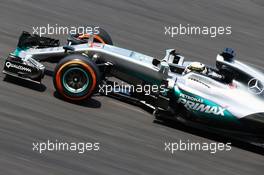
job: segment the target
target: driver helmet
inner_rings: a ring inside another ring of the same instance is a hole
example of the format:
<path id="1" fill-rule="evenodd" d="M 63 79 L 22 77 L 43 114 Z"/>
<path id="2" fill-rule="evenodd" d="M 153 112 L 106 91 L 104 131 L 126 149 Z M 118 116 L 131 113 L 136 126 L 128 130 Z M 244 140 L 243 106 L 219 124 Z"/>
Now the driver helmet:
<path id="1" fill-rule="evenodd" d="M 184 72 L 185 74 L 191 72 L 196 72 L 204 74 L 208 73 L 207 72 L 207 70 L 204 64 L 199 62 L 193 62 L 189 64 L 186 68 Z"/>

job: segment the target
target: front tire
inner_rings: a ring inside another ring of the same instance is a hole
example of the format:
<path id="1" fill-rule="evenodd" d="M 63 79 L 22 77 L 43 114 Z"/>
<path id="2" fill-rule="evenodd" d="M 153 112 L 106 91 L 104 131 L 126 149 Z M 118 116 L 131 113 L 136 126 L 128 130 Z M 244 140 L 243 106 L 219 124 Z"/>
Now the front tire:
<path id="1" fill-rule="evenodd" d="M 85 100 L 86 99 L 90 98 L 94 91 L 97 87 L 99 82 L 100 82 L 100 74 L 99 70 L 97 66 L 92 60 L 85 56 L 81 55 L 74 55 L 76 54 L 67 56 L 59 62 L 55 69 L 54 78 L 53 80 L 55 88 L 59 95 L 63 97 L 68 100 L 76 102 Z"/>
<path id="2" fill-rule="evenodd" d="M 94 42 L 96 42 L 104 44 L 113 45 L 113 42 L 110 35 L 103 29 L 101 28 L 98 29 L 98 34 L 95 34 L 94 37 Z M 91 34 L 77 34 L 73 35 L 68 36 L 70 37 L 70 41 L 72 42 L 72 45 L 82 44 L 87 43 L 89 38 L 90 38 Z"/>

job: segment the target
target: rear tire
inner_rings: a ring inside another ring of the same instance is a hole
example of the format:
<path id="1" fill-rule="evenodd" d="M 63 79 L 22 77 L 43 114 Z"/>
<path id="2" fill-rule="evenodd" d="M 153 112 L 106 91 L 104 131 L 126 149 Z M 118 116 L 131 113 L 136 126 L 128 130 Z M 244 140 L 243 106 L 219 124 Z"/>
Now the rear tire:
<path id="1" fill-rule="evenodd" d="M 94 37 L 94 42 L 102 43 L 104 44 L 113 45 L 113 43 L 111 37 L 104 29 L 100 28 L 98 28 L 98 34 L 95 34 Z M 77 35 L 71 35 L 69 36 L 71 40 L 72 44 L 73 45 L 87 43 L 89 38 L 92 35 L 87 34 L 86 33 L 84 38 L 79 38 L 79 37 L 78 33 Z"/>
<path id="2" fill-rule="evenodd" d="M 94 91 L 97 87 L 100 80 L 100 73 L 98 68 L 96 64 L 92 60 L 85 56 L 81 55 L 74 54 L 64 57 L 58 64 L 55 69 L 53 81 L 55 88 L 59 95 L 63 97 L 68 100 L 75 102 L 82 101 L 86 99 L 90 98 Z"/>
<path id="3" fill-rule="evenodd" d="M 97 35 L 96 36 L 100 37 L 104 43 L 109 45 L 113 45 L 113 43 L 111 37 L 104 29 L 100 28 L 97 30 L 99 30 L 99 34 Z M 95 41 L 97 41 L 97 38 L 95 37 Z"/>

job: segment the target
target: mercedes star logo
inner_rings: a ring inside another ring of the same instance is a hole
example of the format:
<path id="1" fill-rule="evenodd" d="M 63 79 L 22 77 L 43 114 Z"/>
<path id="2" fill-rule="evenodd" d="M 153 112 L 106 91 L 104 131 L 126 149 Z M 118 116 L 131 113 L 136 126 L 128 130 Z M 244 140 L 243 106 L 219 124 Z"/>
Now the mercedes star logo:
<path id="1" fill-rule="evenodd" d="M 263 86 L 262 82 L 255 78 L 251 79 L 248 83 L 248 90 L 252 93 L 259 95 L 260 94 L 264 91 L 264 84 Z"/>

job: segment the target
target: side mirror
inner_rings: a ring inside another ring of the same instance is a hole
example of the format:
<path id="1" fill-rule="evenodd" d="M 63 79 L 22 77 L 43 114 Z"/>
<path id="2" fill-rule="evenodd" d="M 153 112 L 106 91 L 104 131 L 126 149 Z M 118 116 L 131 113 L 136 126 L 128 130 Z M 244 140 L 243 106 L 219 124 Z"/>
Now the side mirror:
<path id="1" fill-rule="evenodd" d="M 161 60 L 168 62 L 170 64 L 175 64 L 182 65 L 184 61 L 184 57 L 182 56 L 178 53 L 177 54 L 175 49 L 168 49 L 167 48 L 166 53 L 165 57 Z"/>
<path id="2" fill-rule="evenodd" d="M 64 46 L 63 45 L 63 49 L 65 50 L 65 53 L 69 51 L 74 51 L 75 50 L 72 46 L 68 45 Z"/>

